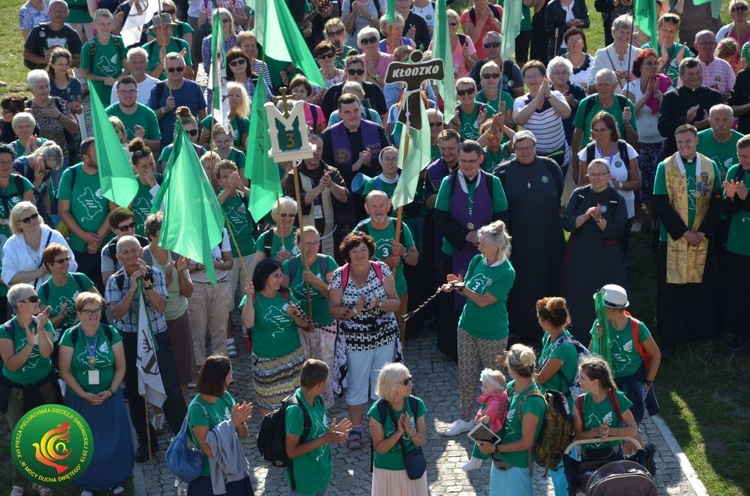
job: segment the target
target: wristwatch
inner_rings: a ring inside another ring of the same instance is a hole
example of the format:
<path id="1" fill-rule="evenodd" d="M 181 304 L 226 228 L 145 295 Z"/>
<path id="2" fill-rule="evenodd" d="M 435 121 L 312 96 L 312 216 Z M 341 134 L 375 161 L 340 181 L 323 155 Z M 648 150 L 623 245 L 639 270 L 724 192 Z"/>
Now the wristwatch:
<path id="1" fill-rule="evenodd" d="M 618 181 L 618 189 L 622 189 L 623 187 L 623 183 L 622 181 Z"/>

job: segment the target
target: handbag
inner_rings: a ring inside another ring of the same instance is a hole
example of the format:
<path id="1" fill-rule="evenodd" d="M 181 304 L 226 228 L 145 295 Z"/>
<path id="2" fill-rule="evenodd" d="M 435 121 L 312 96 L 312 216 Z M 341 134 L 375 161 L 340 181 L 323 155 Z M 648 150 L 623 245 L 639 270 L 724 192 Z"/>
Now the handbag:
<path id="1" fill-rule="evenodd" d="M 177 477 L 188 484 L 198 478 L 201 474 L 203 463 L 203 453 L 199 450 L 188 447 L 187 442 L 187 415 L 179 432 L 172 441 L 165 455 L 166 464 L 170 471 Z"/>
<path id="2" fill-rule="evenodd" d="M 423 476 L 426 470 L 426 459 L 421 447 L 417 447 L 408 453 L 405 452 L 405 445 L 402 437 L 400 437 L 399 442 L 402 451 L 402 455 L 406 466 L 406 471 L 410 480 L 418 480 Z M 392 409 L 388 403 L 388 411 L 395 426 L 397 426 L 398 422 Z"/>

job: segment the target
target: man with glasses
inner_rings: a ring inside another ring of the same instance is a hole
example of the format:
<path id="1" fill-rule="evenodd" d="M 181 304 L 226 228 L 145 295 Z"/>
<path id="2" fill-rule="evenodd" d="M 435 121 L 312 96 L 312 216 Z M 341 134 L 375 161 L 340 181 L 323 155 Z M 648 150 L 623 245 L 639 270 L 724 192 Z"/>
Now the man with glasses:
<path id="1" fill-rule="evenodd" d="M 189 108 L 192 114 L 200 122 L 206 115 L 206 102 L 200 85 L 194 81 L 185 78 L 186 65 L 183 57 L 178 53 L 170 52 L 166 57 L 167 80 L 159 82 L 153 89 L 149 98 L 148 107 L 155 109 L 156 115 L 159 120 L 162 138 L 161 143 L 162 147 L 166 146 L 172 142 L 176 118 L 175 108 L 185 106 Z"/>
<path id="2" fill-rule="evenodd" d="M 482 45 L 486 53 L 486 58 L 477 61 L 472 68 L 469 75 L 475 82 L 478 88 L 482 89 L 481 74 L 481 69 L 487 62 L 492 61 L 502 68 L 502 90 L 516 98 L 523 96 L 524 92 L 524 84 L 522 75 L 518 65 L 511 60 L 503 61 L 501 54 L 502 35 L 498 32 L 490 31 L 485 36 Z"/>
<path id="3" fill-rule="evenodd" d="M 82 44 L 81 39 L 77 31 L 65 23 L 69 13 L 68 4 L 62 0 L 53 0 L 49 5 L 48 13 L 50 17 L 50 22 L 40 24 L 32 29 L 25 41 L 23 56 L 25 65 L 30 69 L 45 69 L 49 61 L 49 55 L 52 49 L 59 46 L 67 49 L 72 54 L 72 66 L 77 68 L 80 64 L 80 60 Z"/>
<path id="4" fill-rule="evenodd" d="M 440 149 L 438 143 L 438 137 L 444 128 L 443 115 L 438 109 L 427 109 L 426 112 L 430 128 L 431 156 L 431 160 L 436 160 L 440 158 Z"/>
<path id="5" fill-rule="evenodd" d="M 154 40 L 150 41 L 143 46 L 149 61 L 147 71 L 150 76 L 164 81 L 167 77 L 165 66 L 167 54 L 172 52 L 179 53 L 183 58 L 187 66 L 185 70 L 185 77 L 189 79 L 194 79 L 194 73 L 192 69 L 193 62 L 189 44 L 184 40 L 173 36 L 174 26 L 178 25 L 172 19 L 171 15 L 167 13 L 163 13 L 154 15 L 152 28 L 156 36 Z"/>
<path id="6" fill-rule="evenodd" d="M 118 82 L 117 96 L 118 100 L 106 109 L 107 116 L 114 116 L 120 119 L 124 126 L 128 143 L 136 137 L 142 138 L 148 147 L 157 155 L 161 144 L 161 134 L 158 120 L 154 111 L 145 105 L 137 102 L 138 86 L 134 77 L 129 75 L 124 77 Z"/>
<path id="7" fill-rule="evenodd" d="M 703 81 L 703 86 L 715 89 L 721 93 L 725 103 L 731 94 L 736 79 L 734 71 L 731 65 L 726 61 L 720 58 L 714 56 L 717 43 L 713 32 L 707 30 L 703 30 L 698 33 L 695 38 L 695 47 L 697 51 L 697 58 L 702 67 Z"/>
<path id="8" fill-rule="evenodd" d="M 122 265 L 117 258 L 116 244 L 124 236 L 134 236 L 143 248 L 149 245 L 148 238 L 136 234 L 136 226 L 134 214 L 129 208 L 117 207 L 112 210 L 108 217 L 109 225 L 114 236 L 101 250 L 101 266 L 102 280 L 105 286 L 109 278 L 113 273 L 122 268 Z"/>
<path id="9" fill-rule="evenodd" d="M 385 122 L 388 109 L 383 91 L 377 84 L 364 81 L 366 72 L 363 60 L 357 55 L 352 55 L 346 58 L 345 80 L 330 87 L 326 90 L 320 105 L 327 120 L 335 109 L 336 110 L 338 100 L 342 93 L 344 83 L 348 81 L 354 81 L 360 83 L 365 93 L 365 98 L 361 103 L 374 110 L 381 116 L 381 120 Z"/>
<path id="10" fill-rule="evenodd" d="M 152 89 L 157 84 L 159 80 L 149 75 L 146 71 L 149 62 L 147 52 L 141 47 L 135 47 L 128 50 L 125 64 L 131 75 L 134 79 L 137 85 L 137 94 L 136 101 L 141 104 L 146 105 Z M 110 102 L 116 102 L 118 97 L 117 92 L 119 82 L 112 87 Z"/>

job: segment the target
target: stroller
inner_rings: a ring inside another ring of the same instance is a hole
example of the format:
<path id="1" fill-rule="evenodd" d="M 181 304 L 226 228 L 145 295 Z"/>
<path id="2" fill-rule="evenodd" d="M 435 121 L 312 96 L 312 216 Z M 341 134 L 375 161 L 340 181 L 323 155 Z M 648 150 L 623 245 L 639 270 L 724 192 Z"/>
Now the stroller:
<path id="1" fill-rule="evenodd" d="M 563 463 L 568 485 L 570 496 L 657 496 L 657 489 L 652 476 L 646 468 L 646 451 L 634 437 L 610 437 L 607 441 L 626 441 L 637 447 L 637 451 L 623 460 L 604 459 L 593 461 L 582 461 L 571 454 L 574 447 L 603 442 L 600 438 L 595 439 L 575 441 L 566 448 L 563 459 Z"/>

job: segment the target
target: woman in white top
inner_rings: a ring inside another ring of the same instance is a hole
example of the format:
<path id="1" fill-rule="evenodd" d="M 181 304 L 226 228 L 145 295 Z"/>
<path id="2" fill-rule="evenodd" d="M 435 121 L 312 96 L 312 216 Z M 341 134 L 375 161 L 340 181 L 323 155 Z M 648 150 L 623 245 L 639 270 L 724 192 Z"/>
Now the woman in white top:
<path id="1" fill-rule="evenodd" d="M 613 116 L 605 111 L 599 111 L 591 121 L 591 134 L 594 140 L 580 151 L 578 155 L 581 171 L 587 171 L 588 163 L 596 159 L 603 159 L 608 164 L 610 173 L 610 184 L 624 198 L 627 209 L 627 219 L 624 232 L 620 239 L 620 243 L 625 253 L 627 253 L 628 235 L 633 222 L 635 193 L 641 189 L 641 177 L 637 159 L 638 154 L 634 148 L 621 139 Z M 579 187 L 589 183 L 588 174 L 582 173 L 579 177 Z M 623 157 L 623 152 L 627 153 L 627 157 Z"/>
<path id="2" fill-rule="evenodd" d="M 33 203 L 28 201 L 22 201 L 15 205 L 11 211 L 10 218 L 10 227 L 13 234 L 3 246 L 2 275 L 2 280 L 9 286 L 20 283 L 28 283 L 37 288 L 50 277 L 46 267 L 42 263 L 42 256 L 45 248 L 52 243 L 57 243 L 64 246 L 72 253 L 69 246 L 62 235 L 57 231 L 47 226 Z M 69 268 L 71 272 L 77 271 L 77 262 L 71 258 Z"/>
<path id="3" fill-rule="evenodd" d="M 598 71 L 602 69 L 611 69 L 616 72 L 619 82 L 617 93 L 624 93 L 627 83 L 635 78 L 632 74 L 632 65 L 640 50 L 631 44 L 633 19 L 631 15 L 622 15 L 613 20 L 612 31 L 614 38 L 613 44 L 596 51 L 594 65 L 590 73 L 588 84 L 589 88 L 594 89 L 595 85 L 595 76 Z"/>
<path id="4" fill-rule="evenodd" d="M 346 46 L 357 47 L 357 34 L 365 27 L 370 27 L 379 28 L 379 18 L 386 13 L 386 4 L 385 0 L 344 0 L 341 7 L 342 19 L 348 33 Z"/>
<path id="5" fill-rule="evenodd" d="M 594 57 L 587 53 L 587 43 L 585 31 L 577 27 L 567 29 L 563 37 L 567 47 L 567 52 L 564 56 L 574 67 L 569 79 L 570 83 L 579 85 L 585 89 L 588 87 L 589 78 L 594 74 L 591 73 L 595 61 Z"/>

